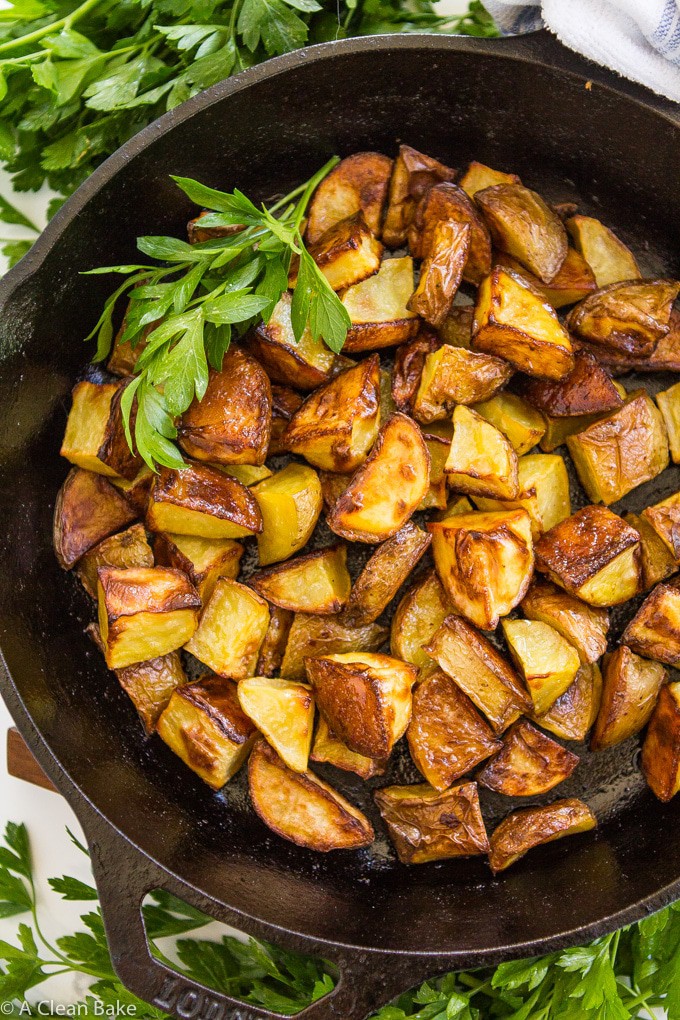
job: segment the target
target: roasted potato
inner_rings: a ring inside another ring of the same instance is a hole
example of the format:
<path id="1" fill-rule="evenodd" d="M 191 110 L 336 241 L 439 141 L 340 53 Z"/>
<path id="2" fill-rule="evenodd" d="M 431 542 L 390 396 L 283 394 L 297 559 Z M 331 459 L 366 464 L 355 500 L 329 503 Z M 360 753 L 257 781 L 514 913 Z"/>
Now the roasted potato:
<path id="1" fill-rule="evenodd" d="M 490 841 L 489 864 L 494 875 L 507 868 L 525 855 L 528 850 L 563 837 L 591 830 L 596 827 L 597 821 L 589 806 L 577 799 L 565 799 L 540 807 L 533 807 L 513 812 L 502 821 L 493 832 Z"/>
<path id="2" fill-rule="evenodd" d="M 291 418 L 281 440 L 281 444 L 285 449 L 302 456 L 315 467 L 334 472 L 352 472 L 363 463 L 378 434 L 379 424 L 380 373 L 378 356 L 375 355 L 346 370 L 313 392 Z"/>
<path id="3" fill-rule="evenodd" d="M 347 547 L 341 543 L 316 550 L 253 574 L 248 583 L 269 602 L 282 608 L 298 612 L 327 615 L 339 613 L 347 604 L 350 596 L 351 580 L 347 568 Z"/>
<path id="4" fill-rule="evenodd" d="M 521 184 L 520 179 L 515 174 L 498 171 L 476 161 L 472 161 L 459 182 L 459 186 L 473 199 L 478 191 L 500 184 Z"/>
<path id="5" fill-rule="evenodd" d="M 634 370 L 646 372 L 680 372 L 680 308 L 674 306 L 671 311 L 668 333 L 661 337 L 651 354 L 637 355 L 607 349 L 590 345 L 590 349 L 610 372 L 619 374 Z M 585 342 L 581 339 L 581 345 L 585 347 Z"/>
<path id="6" fill-rule="evenodd" d="M 98 568 L 98 582 L 97 586 L 99 630 L 107 665 L 113 670 L 162 656 L 177 649 L 190 639 L 196 629 L 201 601 L 198 593 L 184 573 L 177 570 L 159 567 L 144 567 L 124 568 L 104 566 Z"/>
<path id="7" fill-rule="evenodd" d="M 674 494 L 658 503 L 643 510 L 642 516 L 651 526 L 675 558 L 676 563 L 680 561 L 680 492 Z"/>
<path id="8" fill-rule="evenodd" d="M 601 415 L 596 414 L 563 418 L 554 418 L 543 414 L 544 434 L 539 443 L 539 447 L 543 452 L 550 453 L 563 444 L 565 444 L 568 437 L 586 430 L 592 424 L 600 419 Z"/>
<path id="9" fill-rule="evenodd" d="M 544 283 L 526 268 L 516 259 L 502 252 L 495 257 L 495 263 L 520 278 L 525 285 L 555 309 L 578 302 L 597 289 L 595 278 L 591 269 L 583 257 L 574 248 L 569 248 L 561 267 L 549 284 Z"/>
<path id="10" fill-rule="evenodd" d="M 376 620 L 411 573 L 431 543 L 431 537 L 410 520 L 392 537 L 377 547 L 352 586 L 347 606 L 342 619 L 352 627 L 363 626 Z"/>
<path id="11" fill-rule="evenodd" d="M 402 343 L 418 333 L 419 321 L 415 313 L 407 307 L 414 289 L 413 260 L 409 257 L 384 259 L 376 273 L 367 279 L 347 289 L 342 296 L 342 302 L 348 312 L 351 322 L 343 349 L 349 353 L 378 349 Z"/>
<path id="12" fill-rule="evenodd" d="M 481 209 L 495 246 L 516 259 L 544 284 L 550 283 L 562 267 L 568 252 L 568 239 L 565 227 L 560 218 L 537 193 L 519 184 L 496 184 L 476 192 L 475 201 Z"/>
<path id="13" fill-rule="evenodd" d="M 285 452 L 285 448 L 282 442 L 282 438 L 291 419 L 303 403 L 303 397 L 288 387 L 279 385 L 272 385 L 272 414 L 271 431 L 268 455 L 273 456 Z"/>
<path id="14" fill-rule="evenodd" d="M 428 490 L 418 506 L 417 510 L 437 509 L 442 510 L 446 509 L 448 498 L 448 480 L 445 471 L 445 466 L 450 446 L 450 441 L 439 436 L 425 433 L 423 437 L 430 457 L 430 482 Z"/>
<path id="15" fill-rule="evenodd" d="M 678 570 L 678 563 L 675 555 L 655 529 L 645 517 L 630 513 L 625 515 L 624 520 L 639 533 L 641 542 L 640 551 L 641 591 L 647 591 L 661 581 L 665 580 Z"/>
<path id="16" fill-rule="evenodd" d="M 257 736 L 257 731 L 239 706 L 236 684 L 229 680 L 208 675 L 192 683 L 183 685 L 174 691 L 168 705 L 158 720 L 157 731 L 166 744 L 195 772 L 215 790 L 222 788 L 244 763 Z"/>
<path id="17" fill-rule="evenodd" d="M 135 524 L 126 530 L 113 535 L 106 539 L 90 550 L 78 561 L 77 573 L 85 589 L 91 597 L 97 599 L 97 569 L 102 566 L 110 566 L 122 568 L 133 567 L 154 567 L 154 555 L 147 541 L 144 527 L 140 524 Z"/>
<path id="18" fill-rule="evenodd" d="M 475 205 L 461 188 L 450 182 L 444 182 L 431 187 L 419 201 L 408 232 L 409 251 L 416 258 L 427 259 L 432 250 L 434 236 L 441 221 L 454 221 L 470 227 L 468 255 L 463 273 L 464 279 L 476 285 L 489 273 L 491 266 L 491 243 L 489 233 Z"/>
<path id="19" fill-rule="evenodd" d="M 518 493 L 515 499 L 502 499 L 473 496 L 477 508 L 485 511 L 525 509 L 531 519 L 532 535 L 535 541 L 546 531 L 569 516 L 571 512 L 568 475 L 563 459 L 557 455 L 533 454 L 519 458 L 518 467 Z"/>
<path id="20" fill-rule="evenodd" d="M 618 410 L 624 403 L 610 376 L 593 355 L 577 349 L 574 354 L 574 367 L 565 377 L 558 381 L 524 377 L 515 381 L 514 386 L 522 397 L 537 410 L 553 418 L 573 417 L 578 415 L 597 414 Z"/>
<path id="21" fill-rule="evenodd" d="M 595 218 L 582 215 L 575 215 L 566 220 L 566 226 L 577 249 L 587 262 L 594 274 L 598 288 L 603 288 L 611 284 L 640 278 L 641 274 L 633 255 L 623 242 L 607 227 Z"/>
<path id="22" fill-rule="evenodd" d="M 412 402 L 413 414 L 418 421 L 426 423 L 449 417 L 457 404 L 469 405 L 492 398 L 511 377 L 512 370 L 508 363 L 491 355 L 470 351 L 445 344 L 435 351 L 426 355 L 419 385 Z"/>
<path id="23" fill-rule="evenodd" d="M 441 347 L 441 343 L 431 331 L 422 329 L 417 336 L 398 347 L 395 353 L 392 377 L 392 396 L 397 410 L 410 414 L 421 382 L 421 378 L 427 355 L 436 351 Z"/>
<path id="24" fill-rule="evenodd" d="M 130 450 L 125 436 L 120 401 L 126 383 L 98 384 L 82 380 L 72 390 L 72 406 L 68 417 L 60 454 L 77 467 L 108 476 L 119 476 L 129 479 L 135 478 L 142 464 L 141 459 Z"/>
<path id="25" fill-rule="evenodd" d="M 640 655 L 676 667 L 680 662 L 680 588 L 674 584 L 659 583 L 650 593 L 626 628 L 621 639 L 624 644 Z"/>
<path id="26" fill-rule="evenodd" d="M 572 684 L 580 667 L 579 653 L 555 628 L 544 622 L 535 620 L 505 619 L 502 623 L 503 632 L 513 660 L 520 671 L 531 696 L 535 715 L 545 714 L 551 706 Z"/>
<path id="27" fill-rule="evenodd" d="M 310 244 L 317 243 L 324 233 L 340 221 L 361 212 L 367 225 L 373 234 L 379 235 L 394 161 L 383 154 L 372 152 L 358 152 L 342 160 L 319 184 L 308 206 L 307 215 L 306 240 Z"/>
<path id="28" fill-rule="evenodd" d="M 391 537 L 403 527 L 428 491 L 430 468 L 429 454 L 420 430 L 411 419 L 400 413 L 395 413 L 382 428 L 367 460 L 352 477 L 349 486 L 333 505 L 327 516 L 327 522 L 332 531 L 348 540 L 372 543 L 379 542 Z"/>
<path id="29" fill-rule="evenodd" d="M 244 547 L 232 539 L 208 539 L 185 535 L 157 534 L 154 540 L 154 554 L 158 565 L 173 567 L 185 572 L 198 591 L 204 605 L 209 601 L 218 578 L 223 577 L 234 579 L 238 576 L 240 563 Z"/>
<path id="30" fill-rule="evenodd" d="M 344 771 L 353 772 L 365 780 L 384 774 L 386 766 L 386 760 L 372 759 L 351 750 L 333 735 L 324 718 L 320 717 L 317 723 L 310 759 L 315 762 L 330 764 Z"/>
<path id="31" fill-rule="evenodd" d="M 264 465 L 253 465 L 245 464 L 229 465 L 216 464 L 212 465 L 224 473 L 240 482 L 240 483 L 249 487 L 266 478 L 270 477 L 273 473 L 269 468 Z"/>
<path id="32" fill-rule="evenodd" d="M 381 369 L 379 374 L 380 378 L 379 393 L 379 422 L 381 428 L 397 409 L 395 402 L 392 395 L 392 376 L 391 371 Z"/>
<path id="33" fill-rule="evenodd" d="M 211 598 L 204 607 L 197 630 L 185 646 L 188 651 L 217 674 L 236 680 L 254 675 L 260 649 L 269 626 L 269 609 L 266 601 L 252 589 L 229 578 L 222 577 L 217 580 Z"/>
<path id="34" fill-rule="evenodd" d="M 289 631 L 280 673 L 290 680 L 302 680 L 306 678 L 305 661 L 307 657 L 325 656 L 337 653 L 375 651 L 382 646 L 388 635 L 386 628 L 373 624 L 355 628 L 347 626 L 339 617 L 317 616 L 299 613 L 295 615 Z"/>
<path id="35" fill-rule="evenodd" d="M 477 782 L 493 791 L 509 796 L 537 796 L 547 792 L 569 777 L 578 765 L 580 758 L 544 734 L 526 720 L 519 720 L 504 734 L 502 747 L 476 775 Z"/>
<path id="36" fill-rule="evenodd" d="M 263 528 L 263 520 L 257 501 L 249 488 L 220 471 L 202 464 L 191 464 L 180 470 L 161 467 L 152 484 L 146 516 L 147 527 L 154 532 L 165 532 L 178 535 L 190 535 L 210 539 L 234 539 L 261 532 Z"/>
<path id="37" fill-rule="evenodd" d="M 294 616 L 292 612 L 270 604 L 269 608 L 270 616 L 269 624 L 259 652 L 256 668 L 256 675 L 265 676 L 272 676 L 280 670 Z M 301 673 L 304 677 L 304 668 Z"/>
<path id="38" fill-rule="evenodd" d="M 406 240 L 417 202 L 429 188 L 443 181 L 454 181 L 456 171 L 407 145 L 399 146 L 399 153 L 394 162 L 389 186 L 388 203 L 383 226 L 382 237 L 385 244 L 394 248 L 403 246 Z"/>
<path id="39" fill-rule="evenodd" d="M 576 649 L 583 665 L 596 663 L 606 651 L 609 625 L 609 616 L 606 609 L 591 606 L 542 578 L 536 577 L 519 607 L 528 620 L 538 621 L 551 626 Z"/>
<path id="40" fill-rule="evenodd" d="M 437 860 L 481 854 L 488 851 L 489 844 L 481 812 L 476 783 L 469 782 L 456 785 L 443 792 L 438 792 L 427 784 L 386 787 L 375 791 L 374 797 L 401 862 L 405 864 L 420 864 Z"/>
<path id="41" fill-rule="evenodd" d="M 454 433 L 445 467 L 450 487 L 458 492 L 500 499 L 516 499 L 519 494 L 518 459 L 511 443 L 501 431 L 473 410 L 463 405 L 457 405 L 453 414 Z"/>
<path id="42" fill-rule="evenodd" d="M 305 661 L 307 676 L 314 692 L 317 707 L 335 735 L 352 750 L 368 757 L 382 759 L 388 757 L 395 743 L 403 736 L 410 721 L 412 704 L 411 689 L 417 677 L 417 668 L 385 654 L 357 652 L 331 654 L 323 657 L 308 657 Z"/>
<path id="43" fill-rule="evenodd" d="M 441 341 L 452 346 L 464 348 L 469 350 L 471 346 L 472 329 L 474 317 L 474 305 L 470 304 L 455 304 L 450 310 L 445 319 L 437 329 L 437 334 Z"/>
<path id="44" fill-rule="evenodd" d="M 493 732 L 455 681 L 441 670 L 436 670 L 414 690 L 412 717 L 407 732 L 407 739 L 412 759 L 429 784 L 440 792 L 450 787 L 452 783 L 502 747 Z"/>
<path id="45" fill-rule="evenodd" d="M 559 321 L 553 309 L 518 279 L 497 266 L 482 282 L 478 291 L 473 324 L 472 348 L 503 358 L 517 369 L 531 375 L 549 379 L 561 379 L 573 369 L 574 361 L 572 345 L 569 335 Z"/>
<path id="46" fill-rule="evenodd" d="M 437 572 L 448 596 L 457 611 L 483 630 L 493 630 L 500 618 L 510 612 L 524 597 L 533 573 L 534 559 L 530 517 L 526 510 L 462 513 L 438 522 L 429 522 L 426 529 L 433 534 L 432 549 Z"/>
<path id="47" fill-rule="evenodd" d="M 343 797 L 311 772 L 298 773 L 291 770 L 265 740 L 258 740 L 250 756 L 248 771 L 250 796 L 255 810 L 263 822 L 278 835 L 300 846 L 320 852 L 343 849 L 357 849 L 371 844 L 374 839 L 374 832 L 369 820 Z"/>
<path id="48" fill-rule="evenodd" d="M 514 670 L 490 642 L 461 617 L 449 615 L 424 649 L 447 675 L 451 676 L 462 690 L 485 715 L 496 733 L 502 732 L 523 713 L 529 711 L 532 703 L 529 694 Z"/>
<path id="49" fill-rule="evenodd" d="M 680 290 L 680 284 L 672 280 L 657 279 L 653 280 L 627 281 L 609 284 L 586 298 L 572 309 L 567 320 L 567 328 L 579 337 L 606 351 L 619 352 L 643 357 L 653 352 L 659 340 L 669 332 L 669 324 L 672 305 Z"/>
<path id="50" fill-rule="evenodd" d="M 558 585 L 590 605 L 604 607 L 621 604 L 636 594 L 640 586 L 640 535 L 614 513 L 598 505 L 590 505 L 581 509 L 546 533 L 535 546 L 536 567 Z"/>
<path id="51" fill-rule="evenodd" d="M 240 680 L 238 687 L 239 702 L 243 710 L 289 768 L 296 772 L 306 772 L 312 740 L 315 708 L 311 690 L 308 686 L 282 679 L 255 676 Z"/>
<path id="52" fill-rule="evenodd" d="M 471 232 L 469 223 L 460 223 L 453 219 L 439 221 L 432 231 L 428 251 L 421 265 L 419 284 L 408 302 L 407 307 L 418 314 L 432 326 L 437 327 L 443 323 L 451 308 L 456 293 L 461 282 L 469 250 Z"/>
<path id="53" fill-rule="evenodd" d="M 151 486 L 156 475 L 144 464 L 134 479 L 130 480 L 119 477 L 113 477 L 109 479 L 112 485 L 124 495 L 127 501 L 139 516 L 144 517 L 148 505 Z"/>
<path id="54" fill-rule="evenodd" d="M 663 802 L 668 802 L 680 790 L 680 683 L 675 682 L 662 686 L 642 747 L 641 766 L 648 784 L 656 796 Z"/>
<path id="55" fill-rule="evenodd" d="M 311 536 L 322 509 L 321 487 L 317 473 L 310 467 L 290 462 L 285 468 L 254 486 L 252 490 L 260 509 L 263 525 L 261 532 L 257 537 L 260 565 L 265 566 L 287 559 L 302 548 Z"/>
<path id="56" fill-rule="evenodd" d="M 475 404 L 473 409 L 507 436 L 520 458 L 539 443 L 545 432 L 545 425 L 542 415 L 516 394 L 504 391 L 484 402 Z"/>
<path id="57" fill-rule="evenodd" d="M 418 667 L 421 680 L 435 669 L 432 659 L 424 649 L 453 608 L 435 571 L 429 571 L 417 580 L 401 600 L 392 618 L 390 640 L 390 645 L 392 654 Z"/>
<path id="58" fill-rule="evenodd" d="M 667 677 L 666 671 L 660 663 L 645 659 L 635 654 L 624 644 L 603 659 L 603 686 L 600 707 L 591 739 L 591 750 L 601 750 L 619 743 L 640 732 L 648 722 L 654 709 L 659 692 Z"/>
<path id="59" fill-rule="evenodd" d="M 581 742 L 585 739 L 598 714 L 602 690 L 602 677 L 598 664 L 581 665 L 572 684 L 553 704 L 545 715 L 532 716 L 540 726 L 563 739 Z"/>
<path id="60" fill-rule="evenodd" d="M 323 506 L 327 512 L 330 510 L 337 500 L 344 492 L 350 483 L 352 476 L 351 474 L 342 474 L 331 472 L 322 471 L 319 472 L 319 477 L 322 494 Z"/>
<path id="61" fill-rule="evenodd" d="M 383 250 L 383 245 L 367 226 L 363 213 L 359 211 L 329 227 L 314 243 L 309 245 L 308 251 L 334 291 L 338 291 L 364 280 L 378 270 Z M 296 284 L 299 260 L 296 258 L 289 275 L 289 286 L 294 288 Z"/>
<path id="62" fill-rule="evenodd" d="M 70 471 L 56 498 L 53 523 L 53 545 L 58 562 L 63 569 L 69 570 L 87 553 L 110 535 L 130 525 L 135 519 L 136 513 L 128 502 L 102 475 L 76 468 Z"/>
<path id="63" fill-rule="evenodd" d="M 206 392 L 200 400 L 195 399 L 182 416 L 178 429 L 179 442 L 185 452 L 195 460 L 227 464 L 245 464 L 262 465 L 266 459 L 271 432 L 272 402 L 269 378 L 258 361 L 233 345 L 225 354 L 220 373 L 211 369 Z"/>
<path id="64" fill-rule="evenodd" d="M 151 735 L 155 731 L 157 722 L 161 714 L 167 706 L 174 691 L 188 682 L 183 669 L 180 657 L 176 651 L 165 655 L 143 662 L 133 664 L 115 671 L 118 680 L 122 688 L 132 701 L 147 735 Z"/>
<path id="65" fill-rule="evenodd" d="M 661 413 L 666 428 L 672 461 L 676 464 L 680 462 L 680 383 L 676 383 L 669 388 L 656 394 L 656 402 Z"/>
<path id="66" fill-rule="evenodd" d="M 452 517 L 458 516 L 462 514 L 467 514 L 472 512 L 474 508 L 466 496 L 460 495 L 454 495 L 451 502 L 437 516 L 436 520 L 441 521 L 445 521 Z"/>

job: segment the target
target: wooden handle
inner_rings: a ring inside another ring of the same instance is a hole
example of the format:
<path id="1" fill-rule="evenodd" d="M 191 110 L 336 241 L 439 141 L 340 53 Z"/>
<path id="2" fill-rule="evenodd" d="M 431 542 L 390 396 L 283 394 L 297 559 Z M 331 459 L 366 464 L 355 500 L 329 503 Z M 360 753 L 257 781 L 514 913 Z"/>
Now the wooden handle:
<path id="1" fill-rule="evenodd" d="M 7 735 L 7 770 L 10 775 L 51 791 L 57 792 L 55 786 L 43 771 L 16 728 L 9 728 Z"/>

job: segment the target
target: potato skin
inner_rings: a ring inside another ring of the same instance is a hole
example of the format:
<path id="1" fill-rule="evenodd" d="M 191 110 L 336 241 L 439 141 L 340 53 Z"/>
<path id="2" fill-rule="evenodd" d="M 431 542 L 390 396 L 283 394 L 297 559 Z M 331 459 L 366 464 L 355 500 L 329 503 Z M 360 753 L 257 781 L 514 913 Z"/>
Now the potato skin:
<path id="1" fill-rule="evenodd" d="M 647 723 L 653 711 L 661 687 L 667 678 L 666 670 L 659 663 L 644 659 L 636 655 L 626 645 L 621 645 L 611 655 L 604 657 L 603 686 L 600 709 L 595 724 L 590 745 L 592 750 L 601 750 L 619 743 L 638 733 Z"/>
<path id="2" fill-rule="evenodd" d="M 421 329 L 418 335 L 412 339 L 400 345 L 395 352 L 394 365 L 392 376 L 392 396 L 397 409 L 404 413 L 411 414 L 414 400 L 420 384 L 423 369 L 427 355 L 439 349 L 441 343 L 434 333 L 426 329 Z"/>
<path id="3" fill-rule="evenodd" d="M 351 750 L 334 735 L 323 717 L 319 716 L 310 758 L 312 761 L 329 764 L 344 771 L 353 772 L 365 780 L 384 774 L 387 764 L 387 759 L 383 760 L 369 758 Z"/>
<path id="4" fill-rule="evenodd" d="M 408 232 L 409 249 L 415 258 L 427 258 L 432 250 L 433 236 L 439 222 L 449 220 L 469 225 L 470 231 L 468 255 L 463 274 L 464 279 L 476 285 L 488 274 L 491 268 L 491 242 L 488 230 L 475 205 L 461 188 L 450 182 L 443 182 L 429 189 L 420 200 Z"/>
<path id="5" fill-rule="evenodd" d="M 495 245 L 515 258 L 544 283 L 549 283 L 557 275 L 565 260 L 568 249 L 568 239 L 565 227 L 559 217 L 537 193 L 519 184 L 499 184 L 476 192 L 475 201 L 480 208 Z"/>
<path id="6" fill-rule="evenodd" d="M 394 164 L 389 186 L 388 201 L 382 232 L 383 242 L 390 247 L 401 247 L 406 240 L 417 202 L 429 188 L 444 181 L 454 181 L 457 172 L 432 158 L 407 145 L 401 144 Z"/>
<path id="7" fill-rule="evenodd" d="M 579 757 L 544 734 L 526 720 L 518 720 L 504 735 L 502 748 L 484 767 L 476 776 L 477 782 L 496 792 L 510 796 L 536 796 L 548 792 L 571 775 L 579 763 Z"/>
<path id="8" fill-rule="evenodd" d="M 383 212 L 394 161 L 381 153 L 367 151 L 355 153 L 342 160 L 319 184 L 309 204 L 307 214 L 306 241 L 311 244 L 317 242 L 324 232 L 341 220 L 361 211 L 370 230 L 377 236 L 380 232 Z"/>
<path id="9" fill-rule="evenodd" d="M 315 616 L 310 614 L 296 613 L 289 631 L 280 673 L 288 679 L 301 680 L 306 679 L 305 662 L 306 657 L 315 657 L 347 652 L 376 651 L 383 645 L 388 633 L 386 629 L 375 624 L 369 624 L 363 627 L 353 628 L 343 623 L 340 617 L 328 616 Z"/>
<path id="10" fill-rule="evenodd" d="M 426 322 L 435 327 L 440 326 L 448 314 L 461 281 L 468 256 L 471 230 L 469 223 L 460 223 L 455 220 L 445 220 L 437 223 L 432 233 L 428 253 L 422 264 L 419 283 L 407 305 L 409 309 L 419 314 Z"/>
<path id="11" fill-rule="evenodd" d="M 431 537 L 410 520 L 394 535 L 379 546 L 369 559 L 353 585 L 343 619 L 347 624 L 354 627 L 363 626 L 376 620 L 411 573 L 430 545 Z"/>
<path id="12" fill-rule="evenodd" d="M 167 706 L 174 691 L 188 682 L 178 652 L 171 652 L 166 655 L 118 669 L 115 672 L 121 686 L 134 704 L 147 735 L 151 735 L 155 730 L 158 719 Z"/>
<path id="13" fill-rule="evenodd" d="M 512 367 L 502 359 L 488 354 L 468 350 L 443 344 L 438 350 L 425 354 L 419 384 L 411 403 L 413 416 L 420 422 L 428 424 L 435 420 L 446 419 L 454 411 L 457 404 L 469 405 L 490 399 L 507 383 L 512 374 Z"/>
<path id="14" fill-rule="evenodd" d="M 535 722 L 543 728 L 565 740 L 584 741 L 599 712 L 602 689 L 602 678 L 599 666 L 591 664 L 581 666 L 572 684 L 553 704 L 545 715 L 533 716 Z"/>
<path id="15" fill-rule="evenodd" d="M 648 784 L 658 799 L 666 803 L 677 793 L 680 786 L 680 684 L 676 682 L 662 687 L 643 742 L 641 760 L 641 766 Z"/>
<path id="16" fill-rule="evenodd" d="M 578 349 L 574 354 L 574 368 L 559 381 L 522 377 L 513 381 L 516 392 L 538 410 L 552 417 L 571 417 L 576 415 L 614 411 L 623 406 L 623 400 L 616 389 L 610 376 L 593 355 Z"/>
<path id="17" fill-rule="evenodd" d="M 554 628 L 575 647 L 583 665 L 597 662 L 607 650 L 607 635 L 609 627 L 609 616 L 606 609 L 591 606 L 546 580 L 536 577 L 524 598 L 520 607 L 526 618 L 530 620 L 537 620 L 548 624 Z"/>
<path id="18" fill-rule="evenodd" d="M 126 617 L 141 613 L 169 613 L 183 609 L 200 609 L 201 602 L 197 592 L 184 573 L 171 568 L 155 567 L 124 568 L 104 566 L 98 568 L 98 580 L 103 591 L 109 624 Z"/>
<path id="19" fill-rule="evenodd" d="M 435 666 L 425 647 L 453 609 L 444 589 L 435 571 L 430 570 L 415 581 L 401 600 L 392 618 L 390 639 L 391 653 L 395 656 L 413 664 L 419 668 L 421 681 L 429 672 L 434 670 Z"/>
<path id="20" fill-rule="evenodd" d="M 563 837 L 592 829 L 597 826 L 597 820 L 588 806 L 578 799 L 565 799 L 542 807 L 529 808 L 511 813 L 495 829 L 490 840 L 489 864 L 494 875 L 510 866 L 532 848 Z"/>
<path id="21" fill-rule="evenodd" d="M 556 309 L 578 302 L 596 290 L 597 286 L 592 271 L 587 263 L 575 249 L 568 248 L 565 259 L 558 272 L 548 284 L 543 283 L 517 260 L 508 254 L 501 253 L 495 256 L 495 263 L 518 276 L 530 289 Z"/>
<path id="22" fill-rule="evenodd" d="M 625 515 L 626 522 L 640 534 L 641 542 L 641 591 L 647 591 L 653 587 L 659 582 L 665 580 L 676 572 L 678 568 L 678 563 L 676 557 L 652 525 L 647 517 L 630 513 Z"/>
<path id="23" fill-rule="evenodd" d="M 257 501 L 249 489 L 228 475 L 202 464 L 193 464 L 180 471 L 162 467 L 152 484 L 150 505 L 147 514 L 147 524 L 151 531 L 165 530 L 162 521 L 159 526 L 156 504 L 168 504 L 221 520 L 228 521 L 250 533 L 258 533 L 263 530 L 262 517 Z"/>
<path id="24" fill-rule="evenodd" d="M 97 598 L 97 571 L 100 566 L 111 566 L 123 568 L 132 567 L 154 567 L 154 555 L 147 541 L 144 527 L 139 523 L 104 540 L 88 552 L 80 559 L 77 569 L 78 576 L 85 589 L 92 598 Z"/>
<path id="25" fill-rule="evenodd" d="M 124 528 L 133 522 L 137 515 L 128 502 L 103 476 L 77 468 L 72 468 L 57 495 L 53 524 L 53 542 L 56 556 L 61 567 L 66 570 L 74 566 L 83 556 L 111 534 Z"/>
<path id="26" fill-rule="evenodd" d="M 269 625 L 261 646 L 256 667 L 256 675 L 265 676 L 274 676 L 280 669 L 294 614 L 277 606 L 270 605 L 269 609 L 270 615 Z"/>
<path id="27" fill-rule="evenodd" d="M 676 563 L 680 562 L 680 493 L 676 493 L 664 500 L 643 510 L 642 517 L 653 529 L 655 533 L 663 542 L 673 557 Z"/>
<path id="28" fill-rule="evenodd" d="M 567 320 L 567 327 L 579 337 L 616 354 L 620 352 L 642 357 L 652 354 L 659 340 L 669 332 L 669 323 L 672 305 L 680 290 L 680 284 L 672 280 L 657 279 L 614 283 L 602 288 L 586 298 L 571 310 Z"/>
<path id="29" fill-rule="evenodd" d="M 622 637 L 622 642 L 639 655 L 676 667 L 680 662 L 680 588 L 674 584 L 659 583 L 650 593 L 626 628 Z"/>
<path id="30" fill-rule="evenodd" d="M 419 864 L 437 860 L 481 854 L 488 851 L 489 844 L 480 809 L 476 783 L 468 782 L 456 785 L 441 793 L 424 784 L 407 787 L 386 787 L 375 791 L 374 798 L 389 832 L 400 860 L 403 864 Z"/>

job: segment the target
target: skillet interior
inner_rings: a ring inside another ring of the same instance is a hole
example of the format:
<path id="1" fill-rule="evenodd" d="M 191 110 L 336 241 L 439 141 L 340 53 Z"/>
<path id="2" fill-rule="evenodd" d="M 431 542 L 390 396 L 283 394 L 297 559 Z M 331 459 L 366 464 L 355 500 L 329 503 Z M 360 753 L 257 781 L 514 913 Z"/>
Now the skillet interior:
<path id="1" fill-rule="evenodd" d="M 552 844 L 493 881 L 483 861 L 453 862 L 406 870 L 379 844 L 376 852 L 322 856 L 297 849 L 271 836 L 250 810 L 241 783 L 216 797 L 156 740 L 145 742 L 131 707 L 82 631 L 93 610 L 74 579 L 61 573 L 51 551 L 51 519 L 55 494 L 67 470 L 57 457 L 71 386 L 90 352 L 81 343 L 112 284 L 110 278 L 77 276 L 77 272 L 97 265 L 135 261 L 134 239 L 139 233 L 180 233 L 192 209 L 167 176 L 172 172 L 265 198 L 303 180 L 330 155 L 372 148 L 392 153 L 401 139 L 456 166 L 473 157 L 514 171 L 551 200 L 579 200 L 581 210 L 603 217 L 641 257 L 646 272 L 679 274 L 680 200 L 674 174 L 680 151 L 680 130 L 643 105 L 603 87 L 585 91 L 582 76 L 518 60 L 502 46 L 411 40 L 395 48 L 379 42 L 340 46 L 323 59 L 291 61 L 286 72 L 257 78 L 241 91 L 218 86 L 190 119 L 170 116 L 143 149 L 138 147 L 92 199 L 62 212 L 62 231 L 14 291 L 9 280 L 0 325 L 0 644 L 20 699 L 64 770 L 106 818 L 173 874 L 249 916 L 314 938 L 391 950 L 480 955 L 621 922 L 653 901 L 660 906 L 680 877 L 680 846 L 675 836 L 680 804 L 661 805 L 642 787 L 632 741 L 581 766 L 584 794 L 603 821 L 596 836 Z M 679 488 L 674 469 L 625 501 L 633 510 Z M 333 774 L 333 783 L 361 804 L 362 783 Z"/>

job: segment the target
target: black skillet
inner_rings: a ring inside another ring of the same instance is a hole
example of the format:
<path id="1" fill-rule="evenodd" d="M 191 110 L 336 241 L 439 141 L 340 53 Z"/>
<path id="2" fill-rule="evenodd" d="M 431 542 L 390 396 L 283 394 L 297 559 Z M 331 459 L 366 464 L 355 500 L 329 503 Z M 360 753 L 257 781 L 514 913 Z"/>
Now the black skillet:
<path id="1" fill-rule="evenodd" d="M 584 941 L 639 917 L 680 895 L 680 799 L 664 808 L 644 788 L 636 768 L 634 742 L 584 763 L 572 792 L 583 793 L 602 819 L 598 833 L 546 846 L 494 881 L 479 859 L 406 869 L 387 852 L 314 855 L 273 837 L 250 811 L 240 783 L 215 796 L 156 740 L 145 741 L 130 706 L 82 631 L 93 610 L 73 579 L 60 572 L 50 547 L 54 496 L 67 470 L 57 455 L 72 383 L 91 352 L 81 344 L 112 284 L 110 278 L 78 276 L 79 269 L 135 260 L 134 238 L 141 233 L 181 233 L 192 208 L 168 178 L 173 172 L 266 198 L 305 179 L 332 154 L 370 148 L 392 153 L 401 139 L 458 167 L 472 157 L 516 172 L 551 199 L 579 199 L 582 209 L 602 216 L 640 254 L 646 271 L 678 276 L 680 115 L 672 105 L 572 55 L 543 33 L 524 39 L 493 41 L 417 36 L 367 38 L 314 47 L 269 62 L 205 92 L 138 134 L 94 174 L 59 213 L 29 255 L 0 283 L 0 644 L 4 661 L 0 689 L 32 751 L 76 811 L 87 833 L 115 967 L 136 994 L 181 1017 L 211 1020 L 272 1016 L 178 977 L 150 957 L 140 918 L 140 901 L 149 889 L 162 886 L 239 929 L 332 960 L 342 977 L 334 995 L 304 1011 L 305 1019 L 359 1020 L 396 993 L 437 972 L 537 953 Z M 636 509 L 680 487 L 675 469 L 654 486 L 646 486 L 627 504 Z M 360 804 L 368 802 L 359 781 L 341 787 Z"/>

